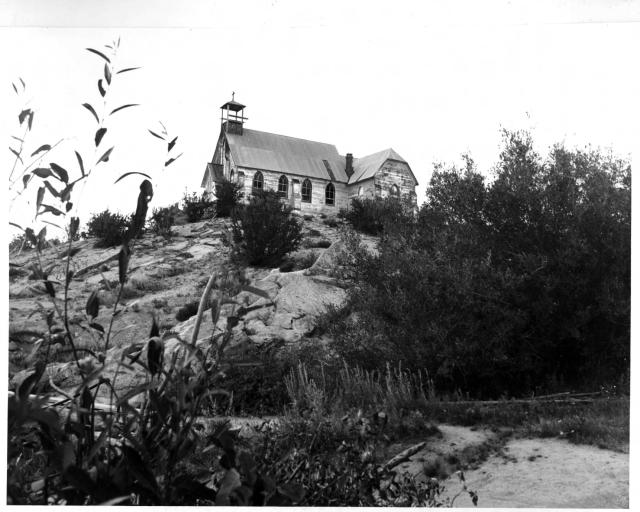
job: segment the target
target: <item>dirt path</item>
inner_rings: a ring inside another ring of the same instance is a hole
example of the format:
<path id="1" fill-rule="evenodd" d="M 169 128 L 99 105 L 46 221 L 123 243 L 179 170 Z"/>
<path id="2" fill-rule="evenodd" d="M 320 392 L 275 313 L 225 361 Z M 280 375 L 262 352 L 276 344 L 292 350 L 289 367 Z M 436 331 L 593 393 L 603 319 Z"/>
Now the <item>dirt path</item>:
<path id="1" fill-rule="evenodd" d="M 492 456 L 479 468 L 465 473 L 468 488 L 476 491 L 479 496 L 478 507 L 609 508 L 629 508 L 629 455 L 589 446 L 575 445 L 563 440 L 553 439 L 519 439 L 508 442 L 504 448 L 507 458 L 500 456 Z M 461 488 L 455 476 L 445 482 L 445 496 L 452 497 Z M 454 502 L 458 506 L 467 506 L 463 495 Z"/>

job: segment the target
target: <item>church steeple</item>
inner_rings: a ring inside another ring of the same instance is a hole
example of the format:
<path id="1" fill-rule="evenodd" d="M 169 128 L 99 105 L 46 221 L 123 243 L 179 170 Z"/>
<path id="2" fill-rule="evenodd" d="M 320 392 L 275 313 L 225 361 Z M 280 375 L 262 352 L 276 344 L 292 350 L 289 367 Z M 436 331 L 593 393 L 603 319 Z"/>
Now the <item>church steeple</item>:
<path id="1" fill-rule="evenodd" d="M 232 99 L 221 106 L 221 125 L 223 130 L 227 133 L 242 135 L 244 122 L 248 119 L 244 115 L 244 110 L 245 106 L 235 101 L 235 92 L 232 92 Z"/>

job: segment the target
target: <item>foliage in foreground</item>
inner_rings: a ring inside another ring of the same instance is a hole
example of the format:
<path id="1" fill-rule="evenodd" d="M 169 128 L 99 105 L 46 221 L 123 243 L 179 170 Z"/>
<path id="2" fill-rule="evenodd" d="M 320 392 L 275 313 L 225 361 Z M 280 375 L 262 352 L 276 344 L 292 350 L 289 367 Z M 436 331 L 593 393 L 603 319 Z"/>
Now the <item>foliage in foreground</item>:
<path id="1" fill-rule="evenodd" d="M 504 147 L 495 169 L 495 179 L 488 184 L 469 158 L 465 169 L 437 167 L 427 191 L 427 200 L 416 218 L 385 231 L 379 243 L 379 257 L 364 253 L 356 258 L 356 286 L 351 290 L 349 305 L 329 329 L 335 340 L 334 349 L 351 364 L 375 370 L 382 361 L 404 361 L 409 369 L 426 368 L 440 392 L 454 392 L 459 389 L 476 397 L 514 396 L 570 389 L 592 390 L 600 385 L 618 385 L 620 390 L 628 389 L 630 322 L 630 166 L 625 162 L 594 151 L 572 151 L 556 146 L 545 160 L 532 150 L 532 141 L 526 134 L 506 133 Z"/>
<path id="2" fill-rule="evenodd" d="M 76 315 L 70 328 L 72 312 L 78 310 L 69 293 L 74 273 L 71 266 L 80 221 L 76 216 L 64 223 L 67 233 L 66 267 L 62 282 L 50 280 L 39 256 L 46 244 L 46 227 L 38 233 L 14 223 L 37 252 L 37 275 L 50 300 L 49 308 L 37 301 L 34 306 L 47 326 L 47 334 L 35 342 L 27 358 L 35 367 L 18 381 L 9 397 L 7 493 L 9 504 L 144 504 L 148 505 L 247 504 L 294 504 L 295 485 L 268 485 L 260 473 L 244 474 L 236 449 L 237 436 L 225 425 L 208 433 L 197 422 L 203 400 L 224 391 L 211 388 L 212 379 L 220 369 L 221 358 L 239 312 L 232 306 L 225 328 L 214 331 L 203 348 L 196 344 L 199 326 L 205 309 L 211 312 L 211 321 L 218 323 L 222 304 L 227 304 L 247 285 L 239 268 L 225 267 L 210 277 L 201 301 L 191 341 L 161 333 L 154 317 L 148 339 L 136 340 L 116 353 L 110 347 L 122 304 L 131 256 L 135 254 L 135 241 L 143 229 L 154 190 L 148 175 L 141 184 L 136 209 L 124 233 L 108 222 L 103 235 L 117 234 L 122 244 L 118 256 L 118 290 L 108 326 L 96 321 L 102 304 L 95 289 L 84 307 L 85 315 Z M 80 173 L 77 179 L 56 163 L 29 171 L 34 162 L 24 165 L 25 138 L 13 137 L 21 143 L 18 149 L 11 148 L 16 157 L 9 179 L 10 185 L 20 179 L 24 188 L 18 196 L 33 182 L 42 184 L 36 192 L 36 215 L 48 214 L 64 218 L 72 208 L 71 196 L 74 185 L 90 176 L 96 166 L 107 162 L 114 148 L 109 148 L 97 162 L 86 170 L 81 153 L 75 152 Z M 58 345 L 70 348 L 80 384 L 71 390 L 55 389 L 56 397 L 46 393 L 46 371 L 53 348 Z M 119 46 L 119 40 L 101 50 L 87 49 L 105 63 L 97 86 L 101 97 L 105 99 L 115 76 L 138 68 L 116 69 L 112 61 Z M 92 138 L 98 148 L 106 133 L 105 121 L 113 114 L 136 105 L 127 103 L 108 112 L 106 99 L 101 117 L 89 102 L 82 105 L 95 118 L 98 128 Z M 168 143 L 164 169 L 179 157 L 169 157 L 178 137 L 170 139 L 164 127 L 160 135 L 150 130 L 150 134 Z M 96 343 L 95 350 L 78 351 L 78 330 L 88 333 Z M 130 389 L 122 389 L 120 378 L 132 373 L 142 378 L 142 382 Z M 27 108 L 17 116 L 29 133 L 35 113 Z M 47 154 L 53 147 L 45 143 L 30 155 Z M 53 176 L 66 187 L 62 192 L 46 179 Z M 173 351 L 165 356 L 165 344 L 173 343 Z M 117 182 L 128 176 L 143 173 L 131 172 L 121 175 Z M 98 396 L 107 396 L 108 403 L 98 401 Z M 42 202 L 60 199 L 61 205 Z M 98 231 L 103 225 L 96 221 Z"/>
<path id="3" fill-rule="evenodd" d="M 251 198 L 248 203 L 237 210 L 233 218 L 233 235 L 238 251 L 250 265 L 265 266 L 270 267 L 279 265 L 287 253 L 296 250 L 302 239 L 302 224 L 291 215 L 291 208 L 282 202 L 276 192 L 268 190 L 256 192 Z"/>

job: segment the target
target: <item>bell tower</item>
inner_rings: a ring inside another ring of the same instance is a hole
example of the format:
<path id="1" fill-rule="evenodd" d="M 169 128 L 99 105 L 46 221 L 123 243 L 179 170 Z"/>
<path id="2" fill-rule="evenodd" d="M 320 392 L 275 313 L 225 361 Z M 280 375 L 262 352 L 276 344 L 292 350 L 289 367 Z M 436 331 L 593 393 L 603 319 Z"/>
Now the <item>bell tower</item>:
<path id="1" fill-rule="evenodd" d="M 243 131 L 243 124 L 248 118 L 244 117 L 244 110 L 245 106 L 235 101 L 235 92 L 233 92 L 231 101 L 227 102 L 220 107 L 221 111 L 221 128 L 225 133 L 232 134 L 242 135 Z"/>

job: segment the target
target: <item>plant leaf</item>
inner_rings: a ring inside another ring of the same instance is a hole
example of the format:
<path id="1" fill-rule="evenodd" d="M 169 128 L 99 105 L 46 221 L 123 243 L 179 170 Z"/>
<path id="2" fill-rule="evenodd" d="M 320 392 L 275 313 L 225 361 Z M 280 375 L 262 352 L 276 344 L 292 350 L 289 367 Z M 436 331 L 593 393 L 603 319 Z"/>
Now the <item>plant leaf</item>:
<path id="1" fill-rule="evenodd" d="M 104 334 L 105 331 L 103 326 L 100 324 L 96 322 L 93 322 L 89 324 L 90 327 L 98 331 L 103 334 Z"/>
<path id="2" fill-rule="evenodd" d="M 176 136 L 173 140 L 169 142 L 168 146 L 168 150 L 166 151 L 170 152 L 175 145 L 178 137 Z"/>
<path id="3" fill-rule="evenodd" d="M 44 220 L 42 220 L 42 222 L 52 225 L 60 229 L 62 229 L 61 226 L 50 221 Z"/>
<path id="4" fill-rule="evenodd" d="M 30 180 L 32 176 L 29 174 L 22 176 L 22 178 L 24 187 L 26 190 L 27 185 Z"/>
<path id="5" fill-rule="evenodd" d="M 70 198 L 71 191 L 73 190 L 74 184 L 75 183 L 72 183 L 68 185 L 60 192 L 60 197 L 61 201 L 65 202 L 69 200 Z"/>
<path id="6" fill-rule="evenodd" d="M 119 281 L 122 286 L 125 283 L 129 260 L 131 253 L 128 244 L 124 243 L 121 249 L 118 256 L 119 270 Z"/>
<path id="7" fill-rule="evenodd" d="M 99 311 L 100 303 L 99 297 L 97 291 L 93 290 L 88 299 L 85 307 L 85 311 L 87 315 L 93 318 L 97 317 Z"/>
<path id="8" fill-rule="evenodd" d="M 127 72 L 134 70 L 140 69 L 140 67 L 130 67 L 117 71 L 116 75 L 117 74 L 119 74 Z"/>
<path id="9" fill-rule="evenodd" d="M 102 83 L 102 79 L 99 79 L 98 82 L 98 89 L 100 93 L 101 97 L 105 98 L 103 97 L 106 95 L 106 91 L 103 86 Z"/>
<path id="10" fill-rule="evenodd" d="M 108 162 L 110 155 L 114 148 L 115 147 L 112 147 L 106 151 L 100 158 L 96 163 L 104 162 Z"/>
<path id="11" fill-rule="evenodd" d="M 15 155 L 17 159 L 19 159 L 21 163 L 24 163 L 19 153 L 14 149 L 10 147 L 9 146 L 9 150 Z"/>
<path id="12" fill-rule="evenodd" d="M 103 58 L 106 62 L 110 63 L 111 62 L 109 58 L 103 53 L 99 51 L 92 48 L 87 48 L 85 49 Z"/>
<path id="13" fill-rule="evenodd" d="M 9 224 L 13 226 L 19 228 L 17 229 L 23 230 L 22 226 L 19 225 L 13 222 L 9 222 Z"/>
<path id="14" fill-rule="evenodd" d="M 85 172 L 82 158 L 80 154 L 76 151 L 75 152 L 78 162 L 82 175 L 83 176 L 85 176 Z"/>
<path id="15" fill-rule="evenodd" d="M 130 107 L 137 106 L 140 104 L 127 104 L 116 108 L 117 109 L 112 110 L 110 114 L 111 115 L 119 111 Z"/>
<path id="16" fill-rule="evenodd" d="M 108 85 L 109 84 L 111 83 L 111 77 L 112 77 L 110 68 L 109 68 L 108 64 L 105 63 L 104 72 L 105 79 Z"/>
<path id="17" fill-rule="evenodd" d="M 59 178 L 62 181 L 66 184 L 68 183 L 68 172 L 63 168 L 57 164 L 55 163 L 50 163 L 50 166 L 53 171 Z"/>
<path id="18" fill-rule="evenodd" d="M 144 176 L 150 180 L 152 179 L 150 176 L 144 173 L 135 171 L 131 171 L 133 172 L 128 172 L 120 176 L 114 183 L 115 184 L 117 183 L 124 178 L 130 175 L 140 175 Z"/>
<path id="19" fill-rule="evenodd" d="M 29 113 L 28 127 L 30 131 L 31 130 L 34 117 L 34 113 L 35 112 L 31 111 Z"/>
<path id="20" fill-rule="evenodd" d="M 229 496 L 234 490 L 242 485 L 239 473 L 235 468 L 227 470 L 220 484 L 216 499 L 216 505 L 229 505 Z"/>
<path id="21" fill-rule="evenodd" d="M 37 194 L 36 203 L 36 214 L 39 210 L 41 204 L 44 197 L 45 189 L 45 187 L 40 187 L 38 190 Z"/>
<path id="22" fill-rule="evenodd" d="M 44 184 L 51 194 L 55 197 L 60 197 L 60 192 L 59 192 L 50 184 L 48 180 L 46 180 L 45 179 Z"/>
<path id="23" fill-rule="evenodd" d="M 31 156 L 34 156 L 39 153 L 43 151 L 47 151 L 51 150 L 51 146 L 49 144 L 45 144 L 41 146 L 38 149 L 32 153 Z"/>
<path id="24" fill-rule="evenodd" d="M 171 158 L 165 162 L 165 167 L 167 167 L 172 163 L 178 159 L 184 153 L 181 153 L 181 154 L 174 158 Z"/>
<path id="25" fill-rule="evenodd" d="M 149 129 L 147 130 L 154 136 L 164 141 L 165 140 L 164 137 L 161 136 Z"/>
<path id="26" fill-rule="evenodd" d="M 36 169 L 32 171 L 32 174 L 42 178 L 46 178 L 53 175 L 51 169 L 47 168 L 36 168 Z"/>
<path id="27" fill-rule="evenodd" d="M 51 212 L 52 213 L 57 216 L 63 215 L 63 212 L 56 208 L 50 205 L 44 204 L 42 204 L 43 211 L 41 213 Z"/>
<path id="28" fill-rule="evenodd" d="M 19 117 L 19 121 L 21 125 L 22 125 L 24 121 L 30 113 L 32 111 L 29 109 L 25 109 L 21 111 L 18 117 Z"/>
<path id="29" fill-rule="evenodd" d="M 98 123 L 100 122 L 97 114 L 93 107 L 88 103 L 83 103 L 82 106 L 83 106 L 92 113 L 92 114 Z"/>
<path id="30" fill-rule="evenodd" d="M 14 83 L 12 81 L 12 86 L 16 94 L 18 94 L 18 91 Z"/>
<path id="31" fill-rule="evenodd" d="M 102 127 L 97 130 L 95 136 L 95 146 L 97 147 L 99 146 L 102 139 L 106 133 L 107 132 L 107 128 Z"/>

